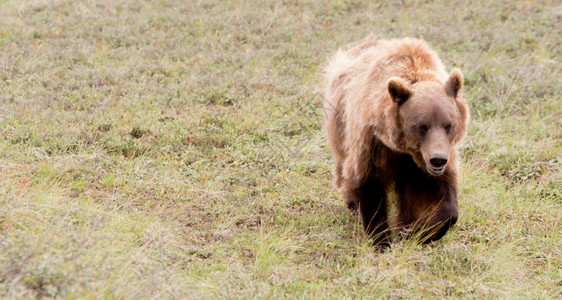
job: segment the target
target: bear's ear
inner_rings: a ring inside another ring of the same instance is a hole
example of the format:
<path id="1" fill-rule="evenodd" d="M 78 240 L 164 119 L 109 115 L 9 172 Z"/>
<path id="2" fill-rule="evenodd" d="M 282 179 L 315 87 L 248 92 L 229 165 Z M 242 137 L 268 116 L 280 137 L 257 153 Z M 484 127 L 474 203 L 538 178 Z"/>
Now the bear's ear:
<path id="1" fill-rule="evenodd" d="M 394 101 L 399 104 L 403 103 L 410 97 L 411 93 L 403 79 L 402 79 L 398 77 L 392 77 L 387 81 L 388 91 L 393 100 Z"/>
<path id="2" fill-rule="evenodd" d="M 463 85 L 463 76 L 462 72 L 458 69 L 454 68 L 451 72 L 445 84 L 445 89 L 447 94 L 452 97 L 456 98 Z"/>

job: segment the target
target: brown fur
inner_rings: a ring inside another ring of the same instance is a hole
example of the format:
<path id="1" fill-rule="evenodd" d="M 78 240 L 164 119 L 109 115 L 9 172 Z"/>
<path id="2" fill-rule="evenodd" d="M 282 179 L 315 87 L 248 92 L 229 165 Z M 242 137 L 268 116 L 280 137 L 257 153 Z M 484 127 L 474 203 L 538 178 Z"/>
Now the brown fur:
<path id="1" fill-rule="evenodd" d="M 385 244 L 390 240 L 387 221 L 387 193 L 394 191 L 398 196 L 399 208 L 398 225 L 401 229 L 411 233 L 418 232 L 424 226 L 434 230 L 430 233 L 422 234 L 424 241 L 438 240 L 458 218 L 457 205 L 457 188 L 458 166 L 456 145 L 464 136 L 469 117 L 468 108 L 462 96 L 462 73 L 457 68 L 448 74 L 436 53 L 421 40 L 413 39 L 378 40 L 371 37 L 346 51 L 339 50 L 328 65 L 326 71 L 325 127 L 335 160 L 335 185 L 343 191 L 345 203 L 351 208 L 359 207 L 365 228 L 369 235 L 376 236 L 375 242 Z"/>

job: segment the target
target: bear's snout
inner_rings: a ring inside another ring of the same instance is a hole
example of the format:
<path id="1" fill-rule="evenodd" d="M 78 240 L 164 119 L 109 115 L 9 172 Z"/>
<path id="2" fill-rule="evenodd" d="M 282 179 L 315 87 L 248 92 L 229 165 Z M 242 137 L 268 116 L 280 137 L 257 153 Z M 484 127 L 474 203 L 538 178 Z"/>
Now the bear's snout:
<path id="1" fill-rule="evenodd" d="M 442 175 L 445 171 L 446 165 L 448 162 L 448 158 L 446 155 L 442 154 L 433 154 L 429 159 L 429 161 L 425 161 L 427 171 L 431 174 L 435 176 L 437 176 Z"/>
<path id="2" fill-rule="evenodd" d="M 449 160 L 450 144 L 446 131 L 438 127 L 433 129 L 430 129 L 421 146 L 421 152 L 427 172 L 435 176 L 442 175 L 445 171 L 446 166 Z"/>
<path id="3" fill-rule="evenodd" d="M 440 154 L 434 154 L 430 159 L 430 161 L 431 165 L 435 168 L 440 168 L 444 166 L 448 161 L 448 157 L 446 155 Z"/>

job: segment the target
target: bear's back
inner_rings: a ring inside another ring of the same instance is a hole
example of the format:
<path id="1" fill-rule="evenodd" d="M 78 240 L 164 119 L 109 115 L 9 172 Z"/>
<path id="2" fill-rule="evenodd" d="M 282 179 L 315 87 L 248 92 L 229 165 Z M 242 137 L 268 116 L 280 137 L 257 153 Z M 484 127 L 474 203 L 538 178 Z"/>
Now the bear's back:
<path id="1" fill-rule="evenodd" d="M 411 83 L 428 80 L 435 81 L 442 83 L 447 79 L 447 74 L 444 66 L 434 51 L 422 40 L 409 38 L 403 39 L 379 40 L 375 43 L 371 42 L 367 42 L 357 46 L 349 51 L 350 55 L 357 50 L 354 49 L 358 47 L 363 49 L 360 56 L 364 56 L 363 62 L 369 65 L 368 70 L 369 76 L 385 85 L 387 79 L 394 76 L 403 78 Z M 372 46 L 362 48 L 363 45 L 372 45 Z"/>
<path id="2" fill-rule="evenodd" d="M 443 84 L 448 76 L 444 66 L 434 51 L 422 40 L 410 38 L 385 40 L 379 40 L 374 37 L 370 37 L 347 50 L 339 50 L 330 61 L 326 69 L 325 77 L 327 81 L 327 99 L 336 99 L 346 102 L 352 99 L 365 99 L 366 94 L 386 95 L 386 82 L 391 77 L 400 77 L 412 84 L 419 81 L 435 81 Z M 383 100 L 378 98 L 378 102 Z M 345 93 L 346 97 L 341 93 Z"/>

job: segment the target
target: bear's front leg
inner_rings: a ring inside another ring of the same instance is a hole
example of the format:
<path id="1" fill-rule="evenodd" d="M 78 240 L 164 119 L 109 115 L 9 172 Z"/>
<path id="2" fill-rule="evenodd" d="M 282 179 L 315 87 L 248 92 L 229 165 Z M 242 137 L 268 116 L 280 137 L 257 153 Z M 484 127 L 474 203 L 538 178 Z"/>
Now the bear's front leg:
<path id="1" fill-rule="evenodd" d="M 402 233 L 408 237 L 417 237 L 424 243 L 440 240 L 457 221 L 459 215 L 458 211 L 457 192 L 457 178 L 455 170 L 448 170 L 440 176 L 432 176 L 425 173 L 420 170 L 410 169 L 408 175 L 398 178 L 396 182 L 396 189 L 399 199 L 399 224 L 402 229 Z"/>
<path id="2" fill-rule="evenodd" d="M 344 189 L 344 199 L 349 208 L 353 209 L 358 207 L 366 234 L 372 239 L 374 245 L 383 246 L 388 246 L 390 242 L 390 233 L 387 221 L 387 215 L 386 192 L 384 188 L 378 179 L 370 179 L 363 183 L 358 188 L 350 188 Z"/>
<path id="3" fill-rule="evenodd" d="M 441 239 L 446 233 L 456 222 L 458 218 L 457 185 L 456 176 L 451 172 L 447 172 L 439 177 L 418 173 L 418 176 L 410 176 L 405 180 L 398 181 L 396 186 L 399 197 L 400 212 L 399 217 L 400 222 L 403 228 L 403 232 L 409 237 L 418 237 L 423 243 L 427 243 Z"/>

